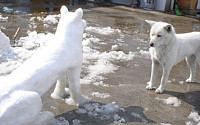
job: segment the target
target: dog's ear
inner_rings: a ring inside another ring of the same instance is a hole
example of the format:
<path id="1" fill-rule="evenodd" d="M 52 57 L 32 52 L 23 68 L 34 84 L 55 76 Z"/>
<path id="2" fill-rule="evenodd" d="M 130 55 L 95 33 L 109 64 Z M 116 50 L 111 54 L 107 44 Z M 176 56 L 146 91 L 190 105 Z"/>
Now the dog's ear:
<path id="1" fill-rule="evenodd" d="M 164 28 L 169 34 L 172 30 L 172 26 L 171 25 L 166 25 Z"/>
<path id="2" fill-rule="evenodd" d="M 146 24 L 147 22 L 151 27 L 157 22 L 149 20 L 145 20 Z"/>

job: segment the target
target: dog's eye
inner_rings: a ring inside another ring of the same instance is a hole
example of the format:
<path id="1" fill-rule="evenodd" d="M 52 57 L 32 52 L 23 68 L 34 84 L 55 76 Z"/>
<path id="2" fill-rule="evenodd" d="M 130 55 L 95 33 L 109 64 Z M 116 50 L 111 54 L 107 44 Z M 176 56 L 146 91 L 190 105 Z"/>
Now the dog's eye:
<path id="1" fill-rule="evenodd" d="M 161 37 L 163 35 L 158 34 L 157 37 Z"/>

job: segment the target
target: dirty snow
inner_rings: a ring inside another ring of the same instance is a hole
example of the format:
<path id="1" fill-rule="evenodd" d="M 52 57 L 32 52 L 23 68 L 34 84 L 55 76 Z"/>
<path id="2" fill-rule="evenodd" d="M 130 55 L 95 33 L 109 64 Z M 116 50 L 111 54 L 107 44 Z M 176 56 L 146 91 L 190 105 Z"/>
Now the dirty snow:
<path id="1" fill-rule="evenodd" d="M 97 92 L 93 92 L 89 95 L 96 96 L 94 97 L 105 99 L 110 97 L 110 94 L 108 93 L 101 93 Z"/>
<path id="2" fill-rule="evenodd" d="M 180 107 L 181 103 L 181 101 L 176 98 L 178 97 L 169 97 L 166 99 L 161 99 L 157 97 L 156 98 L 156 99 L 161 100 L 166 104 L 171 105 L 173 105 L 175 107 Z"/>
<path id="3" fill-rule="evenodd" d="M 15 14 L 25 14 L 27 13 L 21 10 L 15 10 L 7 7 L 3 7 L 3 12 L 10 14 L 12 13 Z"/>
<path id="4" fill-rule="evenodd" d="M 121 108 L 114 102 L 106 104 L 104 104 L 102 105 L 98 103 L 91 103 L 93 104 L 89 103 L 85 104 L 77 109 L 76 113 L 81 114 L 86 114 L 90 117 L 93 118 L 97 118 L 103 120 L 113 120 L 115 122 L 125 122 L 125 119 L 119 115 L 120 112 L 124 112 L 126 110 L 122 108 Z"/>
<path id="5" fill-rule="evenodd" d="M 3 7 L 3 12 L 7 13 L 11 13 L 15 11 L 14 10 L 10 8 L 6 7 Z"/>

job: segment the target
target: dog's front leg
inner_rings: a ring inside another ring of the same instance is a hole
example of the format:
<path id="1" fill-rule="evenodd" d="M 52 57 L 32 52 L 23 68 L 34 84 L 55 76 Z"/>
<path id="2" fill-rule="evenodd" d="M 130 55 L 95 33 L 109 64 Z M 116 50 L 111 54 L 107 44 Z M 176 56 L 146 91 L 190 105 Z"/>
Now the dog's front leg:
<path id="1" fill-rule="evenodd" d="M 159 67 L 159 65 L 160 65 L 158 61 L 154 59 L 152 59 L 152 66 L 151 73 L 151 77 L 149 82 L 147 82 L 148 86 L 147 84 L 146 89 L 152 90 L 154 86 L 156 79 Z"/>
<path id="2" fill-rule="evenodd" d="M 158 93 L 163 93 L 165 86 L 166 86 L 169 75 L 170 74 L 171 66 L 165 66 L 167 65 L 163 66 L 163 72 L 160 85 L 156 90 L 155 92 Z"/>

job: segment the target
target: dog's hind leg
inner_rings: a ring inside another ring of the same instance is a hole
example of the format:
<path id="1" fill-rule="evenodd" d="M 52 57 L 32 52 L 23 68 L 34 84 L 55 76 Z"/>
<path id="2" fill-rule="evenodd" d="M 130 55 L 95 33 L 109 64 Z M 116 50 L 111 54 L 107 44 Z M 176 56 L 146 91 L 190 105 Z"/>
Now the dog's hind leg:
<path id="1" fill-rule="evenodd" d="M 65 91 L 65 89 L 67 82 L 66 77 L 66 73 L 65 75 L 61 75 L 59 79 L 58 79 L 54 90 L 52 94 L 51 95 L 52 98 L 61 99 L 65 98 L 68 93 Z"/>
<path id="2" fill-rule="evenodd" d="M 147 84 L 146 89 L 152 90 L 154 86 L 156 79 L 159 67 L 160 64 L 159 63 L 157 60 L 152 59 L 152 66 L 151 73 L 151 77 L 149 82 L 147 82 L 148 86 Z"/>
<path id="3" fill-rule="evenodd" d="M 185 59 L 188 66 L 190 70 L 190 75 L 188 79 L 187 78 L 186 82 L 194 82 L 195 78 L 196 64 L 196 59 L 195 55 L 192 55 L 185 58 Z"/>
<path id="4" fill-rule="evenodd" d="M 86 102 L 86 100 L 82 94 L 81 90 L 80 81 L 80 77 L 81 67 L 74 67 L 76 68 L 69 69 L 68 75 L 66 76 L 68 76 L 69 84 L 70 98 L 66 100 L 66 103 L 73 105 L 78 105 L 82 104 Z"/>

